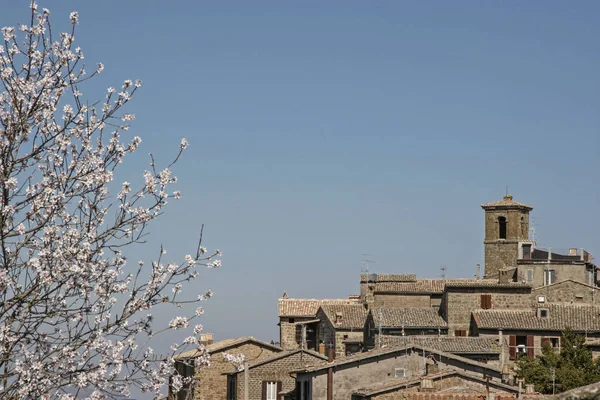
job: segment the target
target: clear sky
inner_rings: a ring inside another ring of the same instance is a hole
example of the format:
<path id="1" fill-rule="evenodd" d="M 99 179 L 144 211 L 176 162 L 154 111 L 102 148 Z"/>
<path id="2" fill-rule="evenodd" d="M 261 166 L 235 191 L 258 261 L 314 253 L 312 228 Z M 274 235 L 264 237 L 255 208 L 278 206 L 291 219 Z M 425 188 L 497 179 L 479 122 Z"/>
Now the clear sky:
<path id="1" fill-rule="evenodd" d="M 203 272 L 196 291 L 212 288 L 216 296 L 205 304 L 204 326 L 219 339 L 249 335 L 268 341 L 278 340 L 277 300 L 285 290 L 292 297 L 329 298 L 358 293 L 362 258 L 374 260 L 370 271 L 385 273 L 415 273 L 422 277 L 440 277 L 440 266 L 446 266 L 448 277 L 472 277 L 477 263 L 483 264 L 483 214 L 480 204 L 501 199 L 507 187 L 516 200 L 533 205 L 538 247 L 584 247 L 600 258 L 598 161 L 600 117 L 600 3 L 595 1 L 217 1 L 94 1 L 55 0 L 38 3 L 51 10 L 56 28 L 66 28 L 70 11 L 79 10 L 80 22 L 76 43 L 83 48 L 88 64 L 105 63 L 105 73 L 84 94 L 91 100 L 102 97 L 107 86 L 118 86 L 125 78 L 142 79 L 145 85 L 127 109 L 138 116 L 129 133 L 143 137 L 140 155 L 123 165 L 121 180 L 132 180 L 147 167 L 145 155 L 151 152 L 166 162 L 184 135 L 191 145 L 176 170 L 183 199 L 171 202 L 166 215 L 154 225 L 148 246 L 130 249 L 129 258 L 150 260 L 156 244 L 163 243 L 174 261 L 194 251 L 200 224 L 205 223 L 206 246 L 223 250 L 223 268 Z M 0 10 L 0 26 L 28 22 L 28 1 L 5 1 Z"/>

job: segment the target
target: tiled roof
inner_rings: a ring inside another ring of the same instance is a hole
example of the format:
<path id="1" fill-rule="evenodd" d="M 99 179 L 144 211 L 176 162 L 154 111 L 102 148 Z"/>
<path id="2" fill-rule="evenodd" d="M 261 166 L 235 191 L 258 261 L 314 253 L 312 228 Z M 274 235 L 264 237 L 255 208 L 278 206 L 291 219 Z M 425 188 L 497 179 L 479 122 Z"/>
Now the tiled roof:
<path id="1" fill-rule="evenodd" d="M 413 378 L 396 379 L 390 382 L 384 383 L 377 383 L 367 387 L 359 389 L 354 392 L 355 395 L 367 397 L 375 396 L 401 389 L 419 385 L 424 377 L 434 381 L 454 376 L 458 376 L 470 381 L 474 381 L 489 385 L 495 388 L 500 388 L 508 392 L 514 393 L 518 393 L 519 389 L 517 387 L 493 381 L 488 381 L 481 376 L 454 369 L 447 369 L 435 374 Z M 469 388 L 468 392 L 473 392 L 474 388 Z"/>
<path id="2" fill-rule="evenodd" d="M 581 282 L 576 281 L 572 279 L 566 279 L 561 281 L 553 283 L 549 285 L 545 285 L 534 288 L 533 291 L 538 291 L 546 289 L 564 284 L 571 283 L 575 284 L 576 285 L 582 286 L 582 288 L 597 290 L 600 290 L 600 288 Z"/>
<path id="3" fill-rule="evenodd" d="M 239 346 L 248 342 L 251 342 L 260 346 L 269 348 L 276 351 L 281 351 L 283 350 L 279 347 L 271 344 L 257 339 L 253 337 L 249 336 L 247 337 L 243 337 L 231 339 L 226 339 L 209 345 L 205 347 L 205 351 L 209 353 L 216 353 L 227 349 L 233 347 Z M 192 358 L 200 355 L 202 353 L 197 349 L 193 349 L 176 355 L 175 358 L 179 359 Z"/>
<path id="4" fill-rule="evenodd" d="M 446 285 L 447 288 L 497 288 L 501 289 L 506 288 L 521 288 L 526 289 L 531 288 L 531 285 L 524 283 L 519 282 L 515 282 L 499 283 L 497 279 L 482 279 L 480 280 L 466 280 L 462 281 L 456 280 L 447 282 Z"/>
<path id="5" fill-rule="evenodd" d="M 403 355 L 409 350 L 413 350 L 423 354 L 427 353 L 436 355 L 445 360 L 444 362 L 451 360 L 459 361 L 464 364 L 468 364 L 498 374 L 503 371 L 499 368 L 493 365 L 483 363 L 453 354 L 429 347 L 413 344 L 405 346 L 398 346 L 381 348 L 368 351 L 337 359 L 332 362 L 319 366 L 312 367 L 300 370 L 295 372 L 301 373 L 321 371 L 333 367 L 356 363 L 359 364 L 372 358 L 376 363 L 381 356 L 391 354 Z"/>
<path id="6" fill-rule="evenodd" d="M 575 331 L 581 332 L 586 331 L 600 331 L 600 307 L 587 305 L 570 305 L 548 304 L 547 306 L 539 308 L 548 309 L 548 316 L 543 318 L 537 316 L 537 310 L 477 310 L 473 312 L 473 317 L 476 324 L 479 329 L 492 329 L 537 330 L 562 331 L 568 327 Z"/>
<path id="7" fill-rule="evenodd" d="M 481 279 L 477 280 L 468 278 L 469 279 L 417 279 L 416 281 L 408 282 L 396 281 L 376 282 L 375 285 L 374 292 L 381 293 L 432 294 L 442 294 L 446 285 L 452 285 L 456 286 L 465 285 L 485 285 L 486 287 L 498 285 L 497 279 Z"/>
<path id="8" fill-rule="evenodd" d="M 501 348 L 496 339 L 488 337 L 465 337 L 443 336 L 413 336 L 375 335 L 375 343 L 379 343 L 379 337 L 381 337 L 381 342 L 382 346 L 405 346 L 415 344 L 436 349 L 455 354 L 497 354 L 501 353 Z"/>
<path id="9" fill-rule="evenodd" d="M 328 304 L 358 304 L 360 300 L 358 299 L 279 299 L 278 304 L 278 311 L 279 317 L 315 317 L 320 306 Z"/>
<path id="10" fill-rule="evenodd" d="M 320 307 L 334 327 L 340 329 L 363 329 L 364 327 L 368 312 L 362 304 L 327 304 Z M 337 315 L 342 315 L 338 324 Z"/>
<path id="11" fill-rule="evenodd" d="M 489 203 L 480 205 L 483 209 L 500 208 L 524 208 L 530 210 L 534 209 L 531 206 L 521 203 L 514 201 L 512 195 L 507 195 L 502 199 L 504 200 Z"/>
<path id="12" fill-rule="evenodd" d="M 441 327 L 446 328 L 448 323 L 441 317 L 436 308 L 387 308 L 378 308 L 371 311 L 376 326 L 381 325 L 382 328 L 398 328 L 402 327 L 409 328 L 436 328 Z"/>
<path id="13" fill-rule="evenodd" d="M 379 293 L 421 293 L 428 294 L 437 293 L 442 294 L 446 280 L 438 279 L 420 279 L 415 281 L 376 282 L 375 285 L 374 292 Z"/>
<path id="14" fill-rule="evenodd" d="M 316 364 L 320 364 L 327 360 L 327 357 L 316 352 L 309 350 L 298 349 L 294 350 L 289 350 L 274 354 L 260 360 L 248 364 L 248 369 L 252 369 L 252 368 L 285 358 L 293 355 L 297 353 L 301 353 L 306 354 L 312 357 L 306 359 L 302 365 L 298 365 L 297 367 L 305 367 L 312 366 Z M 242 371 L 225 372 L 224 374 L 236 374 L 242 372 Z"/>
<path id="15" fill-rule="evenodd" d="M 415 282 L 417 279 L 416 274 L 361 274 L 360 279 L 361 277 L 361 282 L 368 282 L 370 279 L 375 278 L 374 281 L 377 282 Z"/>

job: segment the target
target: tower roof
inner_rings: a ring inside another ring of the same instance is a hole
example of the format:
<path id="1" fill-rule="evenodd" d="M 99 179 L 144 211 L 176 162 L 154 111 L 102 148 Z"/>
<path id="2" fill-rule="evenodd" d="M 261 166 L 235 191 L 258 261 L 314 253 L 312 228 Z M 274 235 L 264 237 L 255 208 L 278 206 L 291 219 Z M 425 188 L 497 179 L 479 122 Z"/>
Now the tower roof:
<path id="1" fill-rule="evenodd" d="M 513 200 L 513 196 L 506 194 L 502 200 L 481 205 L 484 210 L 499 209 L 524 209 L 530 211 L 534 208 L 530 206 L 522 203 L 517 202 Z"/>

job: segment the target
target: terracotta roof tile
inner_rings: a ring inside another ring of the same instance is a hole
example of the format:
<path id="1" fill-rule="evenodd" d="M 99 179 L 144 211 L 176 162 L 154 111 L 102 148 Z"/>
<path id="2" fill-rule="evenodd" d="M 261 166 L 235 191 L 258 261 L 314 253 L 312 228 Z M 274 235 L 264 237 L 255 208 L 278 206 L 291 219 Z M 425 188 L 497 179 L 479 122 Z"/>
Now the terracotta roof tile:
<path id="1" fill-rule="evenodd" d="M 487 370 L 497 373 L 501 373 L 503 371 L 498 367 L 490 364 L 486 364 L 447 352 L 432 348 L 415 344 L 404 346 L 399 346 L 387 347 L 354 354 L 350 356 L 337 359 L 330 363 L 327 363 L 321 366 L 317 366 L 296 371 L 299 373 L 322 371 L 332 367 L 362 362 L 371 359 L 378 360 L 380 356 L 390 354 L 403 354 L 408 350 L 412 349 L 422 353 L 426 353 L 435 354 L 440 356 L 447 360 L 455 360 Z"/>
<path id="2" fill-rule="evenodd" d="M 580 305 L 569 305 L 549 304 L 545 307 L 539 307 L 542 309 L 548 309 L 548 317 L 538 317 L 536 309 L 528 310 L 477 310 L 473 312 L 473 317 L 478 328 L 483 329 L 543 330 L 556 331 L 562 331 L 568 327 L 575 331 L 581 332 L 586 331 L 600 331 L 600 306 Z"/>
<path id="3" fill-rule="evenodd" d="M 375 282 L 416 282 L 417 278 L 416 274 L 361 274 L 360 279 L 361 277 L 361 282 L 367 282 L 373 278 Z"/>
<path id="4" fill-rule="evenodd" d="M 381 335 L 381 342 L 382 346 L 404 346 L 412 344 L 417 344 L 423 346 L 428 347 L 455 354 L 497 354 L 501 353 L 501 348 L 495 338 L 485 337 L 465 337 L 443 336 L 403 336 Z M 379 334 L 375 338 L 375 343 L 379 343 Z"/>
<path id="5" fill-rule="evenodd" d="M 260 346 L 267 347 L 272 349 L 276 351 L 283 351 L 280 347 L 262 341 L 250 336 L 242 337 L 230 339 L 226 339 L 209 345 L 205 347 L 205 351 L 209 353 L 216 353 L 224 350 L 231 347 L 235 347 L 244 344 L 248 342 L 252 342 Z M 176 355 L 175 358 L 181 359 L 188 358 L 192 358 L 200 355 L 202 353 L 197 349 L 191 349 L 193 350 L 186 351 Z"/>
<path id="6" fill-rule="evenodd" d="M 530 210 L 534 209 L 531 206 L 521 203 L 514 201 L 512 195 L 506 195 L 502 200 L 481 205 L 482 209 L 501 208 L 524 208 Z"/>
<path id="7" fill-rule="evenodd" d="M 419 293 L 424 294 L 442 294 L 446 285 L 484 285 L 489 286 L 498 285 L 497 279 L 422 279 L 418 279 L 413 282 L 392 281 L 378 282 L 375 283 L 374 293 L 398 293 L 415 294 Z"/>
<path id="8" fill-rule="evenodd" d="M 315 317 L 320 306 L 328 304 L 358 304 L 361 300 L 353 298 L 354 299 L 279 299 L 278 304 L 278 313 L 279 317 Z"/>
<path id="9" fill-rule="evenodd" d="M 371 311 L 374 321 L 377 327 L 381 323 L 381 328 L 398 328 L 402 327 L 409 328 L 447 328 L 447 323 L 439 314 L 436 308 L 379 308 Z"/>
<path id="10" fill-rule="evenodd" d="M 344 329 L 362 329 L 364 328 L 367 315 L 367 311 L 362 304 L 327 304 L 320 307 L 326 316 L 335 328 Z M 337 315 L 342 315 L 338 323 Z"/>

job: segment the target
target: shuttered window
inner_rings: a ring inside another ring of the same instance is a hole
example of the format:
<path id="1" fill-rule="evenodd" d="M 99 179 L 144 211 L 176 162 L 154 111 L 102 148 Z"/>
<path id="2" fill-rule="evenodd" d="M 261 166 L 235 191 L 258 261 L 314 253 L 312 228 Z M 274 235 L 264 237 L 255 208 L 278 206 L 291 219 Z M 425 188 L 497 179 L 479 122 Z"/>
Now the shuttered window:
<path id="1" fill-rule="evenodd" d="M 529 335 L 528 337 L 527 335 L 527 354 L 528 358 L 534 358 L 534 336 Z"/>
<path id="2" fill-rule="evenodd" d="M 278 395 L 282 387 L 281 382 L 269 381 L 262 381 L 262 400 L 278 400 Z"/>
<path id="3" fill-rule="evenodd" d="M 492 307 L 492 299 L 491 294 L 482 294 L 481 297 L 481 308 L 484 309 L 491 309 Z"/>
<path id="4" fill-rule="evenodd" d="M 456 329 L 454 332 L 454 336 L 462 337 L 466 337 L 467 335 L 467 331 L 462 329 Z"/>
<path id="5" fill-rule="evenodd" d="M 510 335 L 509 338 L 509 355 L 510 360 L 515 360 L 516 358 L 516 336 L 514 335 Z"/>
<path id="6" fill-rule="evenodd" d="M 295 326 L 295 335 L 296 341 L 298 344 L 302 344 L 302 325 L 299 324 Z"/>

